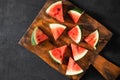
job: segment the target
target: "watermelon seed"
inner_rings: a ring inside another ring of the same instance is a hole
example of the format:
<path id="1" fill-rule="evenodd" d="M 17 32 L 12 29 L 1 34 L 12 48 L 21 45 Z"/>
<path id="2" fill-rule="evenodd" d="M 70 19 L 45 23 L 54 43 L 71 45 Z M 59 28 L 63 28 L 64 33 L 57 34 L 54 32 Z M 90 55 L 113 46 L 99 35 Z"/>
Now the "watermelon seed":
<path id="1" fill-rule="evenodd" d="M 62 58 L 62 55 L 60 55 L 60 58 Z"/>
<path id="2" fill-rule="evenodd" d="M 60 11 L 60 8 L 57 8 L 58 11 Z"/>
<path id="3" fill-rule="evenodd" d="M 60 10 L 62 9 L 58 8 L 57 7 L 57 12 L 53 15 L 57 16 L 58 15 Z"/>
<path id="4" fill-rule="evenodd" d="M 76 64 L 74 61 L 73 66 Z"/>
<path id="5" fill-rule="evenodd" d="M 42 40 L 40 39 L 39 37 L 38 41 Z"/>

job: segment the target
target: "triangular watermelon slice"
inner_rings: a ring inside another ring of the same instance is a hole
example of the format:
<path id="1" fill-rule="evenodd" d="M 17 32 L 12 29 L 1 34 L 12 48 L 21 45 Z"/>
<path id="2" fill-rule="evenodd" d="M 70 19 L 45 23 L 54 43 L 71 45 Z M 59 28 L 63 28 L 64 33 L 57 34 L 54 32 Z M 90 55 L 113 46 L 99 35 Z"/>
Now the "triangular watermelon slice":
<path id="1" fill-rule="evenodd" d="M 46 40 L 47 39 L 49 38 L 39 29 L 37 28 L 39 27 L 35 27 L 35 28 L 31 36 L 31 41 L 32 45 L 36 45 Z"/>
<path id="2" fill-rule="evenodd" d="M 95 30 L 95 31 L 88 35 L 85 39 L 86 42 L 95 49 L 96 49 L 96 46 L 98 42 L 99 38 L 99 34 L 98 30 Z"/>
<path id="3" fill-rule="evenodd" d="M 74 42 L 79 43 L 81 39 L 81 30 L 79 26 L 77 25 L 71 29 L 68 33 L 69 36 Z"/>
<path id="4" fill-rule="evenodd" d="M 67 27 L 61 24 L 53 23 L 54 24 L 49 24 L 49 26 L 53 35 L 54 39 L 57 40 L 63 32 L 65 29 Z"/>
<path id="5" fill-rule="evenodd" d="M 64 22 L 63 13 L 62 5 L 62 1 L 58 1 L 54 3 L 47 8 L 46 13 L 57 20 L 61 22 Z"/>
<path id="6" fill-rule="evenodd" d="M 67 47 L 67 45 L 64 45 L 64 46 L 57 48 L 54 49 L 49 51 L 49 53 L 52 59 L 57 62 L 57 63 L 62 64 L 62 61 Z"/>
<path id="7" fill-rule="evenodd" d="M 83 11 L 79 9 L 72 9 L 74 10 L 69 10 L 68 13 L 71 17 L 73 19 L 74 23 L 77 23 L 84 11 Z"/>
<path id="8" fill-rule="evenodd" d="M 75 44 L 71 43 L 71 47 L 74 60 L 76 61 L 80 59 L 85 56 L 88 51 L 88 50 L 79 46 Z"/>
<path id="9" fill-rule="evenodd" d="M 66 72 L 66 75 L 75 75 L 79 74 L 83 72 L 83 70 L 70 56 L 69 60 Z"/>

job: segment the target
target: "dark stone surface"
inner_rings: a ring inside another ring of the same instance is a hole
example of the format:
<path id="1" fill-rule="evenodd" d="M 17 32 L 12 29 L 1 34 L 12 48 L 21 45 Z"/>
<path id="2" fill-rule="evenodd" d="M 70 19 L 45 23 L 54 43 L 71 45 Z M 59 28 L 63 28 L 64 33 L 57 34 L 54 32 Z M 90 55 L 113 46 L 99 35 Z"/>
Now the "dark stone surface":
<path id="1" fill-rule="evenodd" d="M 32 22 L 35 17 L 45 2 L 45 0 L 0 0 L 0 80 L 69 80 L 69 79 L 52 69 L 38 57 L 19 45 L 18 44 L 19 39 L 20 39 L 27 29 L 28 27 Z M 110 61 L 119 66 L 120 66 L 120 0 L 70 0 L 74 3 L 80 7 L 86 10 L 87 13 L 100 22 L 104 25 L 114 33 L 114 35 L 109 43 L 105 48 L 100 54 Z M 81 80 L 104 80 L 104 78 L 91 66 Z M 120 76 L 119 78 L 116 80 L 120 80 Z"/>

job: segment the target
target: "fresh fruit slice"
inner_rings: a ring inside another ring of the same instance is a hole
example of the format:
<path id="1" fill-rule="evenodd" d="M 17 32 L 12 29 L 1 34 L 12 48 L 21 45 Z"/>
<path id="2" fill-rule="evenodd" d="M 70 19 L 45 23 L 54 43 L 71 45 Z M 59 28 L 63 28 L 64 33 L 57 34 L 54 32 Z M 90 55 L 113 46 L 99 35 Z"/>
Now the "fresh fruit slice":
<path id="1" fill-rule="evenodd" d="M 47 10 L 46 9 L 46 13 L 57 20 L 61 22 L 64 22 L 63 13 L 62 5 L 62 1 L 58 1 L 49 6 Z"/>
<path id="2" fill-rule="evenodd" d="M 42 42 L 47 39 L 49 38 L 39 29 L 37 28 L 39 27 L 36 27 L 33 32 L 31 36 L 31 41 L 32 45 L 36 45 L 40 43 L 41 42 Z"/>
<path id="3" fill-rule="evenodd" d="M 85 56 L 88 51 L 88 50 L 79 46 L 75 44 L 71 43 L 71 47 L 74 60 L 76 61 L 80 59 Z"/>
<path id="4" fill-rule="evenodd" d="M 95 49 L 96 49 L 96 46 L 98 42 L 99 38 L 99 34 L 98 30 L 95 30 L 95 31 L 88 35 L 89 36 L 85 38 L 85 41 Z"/>
<path id="5" fill-rule="evenodd" d="M 79 9 L 72 9 L 74 10 L 69 10 L 68 13 L 71 17 L 73 19 L 74 23 L 77 23 L 79 19 L 83 13 L 83 11 Z"/>
<path id="6" fill-rule="evenodd" d="M 53 35 L 54 39 L 57 40 L 63 32 L 65 29 L 67 27 L 61 24 L 53 23 L 54 24 L 49 24 L 49 26 Z"/>
<path id="7" fill-rule="evenodd" d="M 66 44 L 65 46 L 64 46 L 57 48 L 54 49 L 49 51 L 49 53 L 52 59 L 58 63 L 61 64 L 66 50 L 67 46 Z"/>
<path id="8" fill-rule="evenodd" d="M 69 60 L 66 72 L 66 75 L 75 75 L 79 74 L 83 72 L 83 70 L 70 56 Z"/>
<path id="9" fill-rule="evenodd" d="M 74 41 L 74 42 L 79 43 L 81 39 L 81 31 L 79 26 L 78 25 L 74 27 L 68 32 L 69 37 Z"/>

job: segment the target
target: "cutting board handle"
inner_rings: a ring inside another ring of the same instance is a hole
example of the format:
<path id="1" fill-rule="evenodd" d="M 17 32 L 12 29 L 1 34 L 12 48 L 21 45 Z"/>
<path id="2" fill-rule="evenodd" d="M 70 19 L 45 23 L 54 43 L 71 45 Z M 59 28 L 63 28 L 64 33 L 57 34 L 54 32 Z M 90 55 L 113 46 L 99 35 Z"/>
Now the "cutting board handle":
<path id="1" fill-rule="evenodd" d="M 99 72 L 100 72 L 103 77 L 107 80 L 115 80 L 120 74 L 120 67 L 117 66 L 107 60 L 103 57 L 99 55 L 98 55 L 94 57 L 96 58 L 95 59 L 93 63 L 92 64 L 98 71 Z"/>

